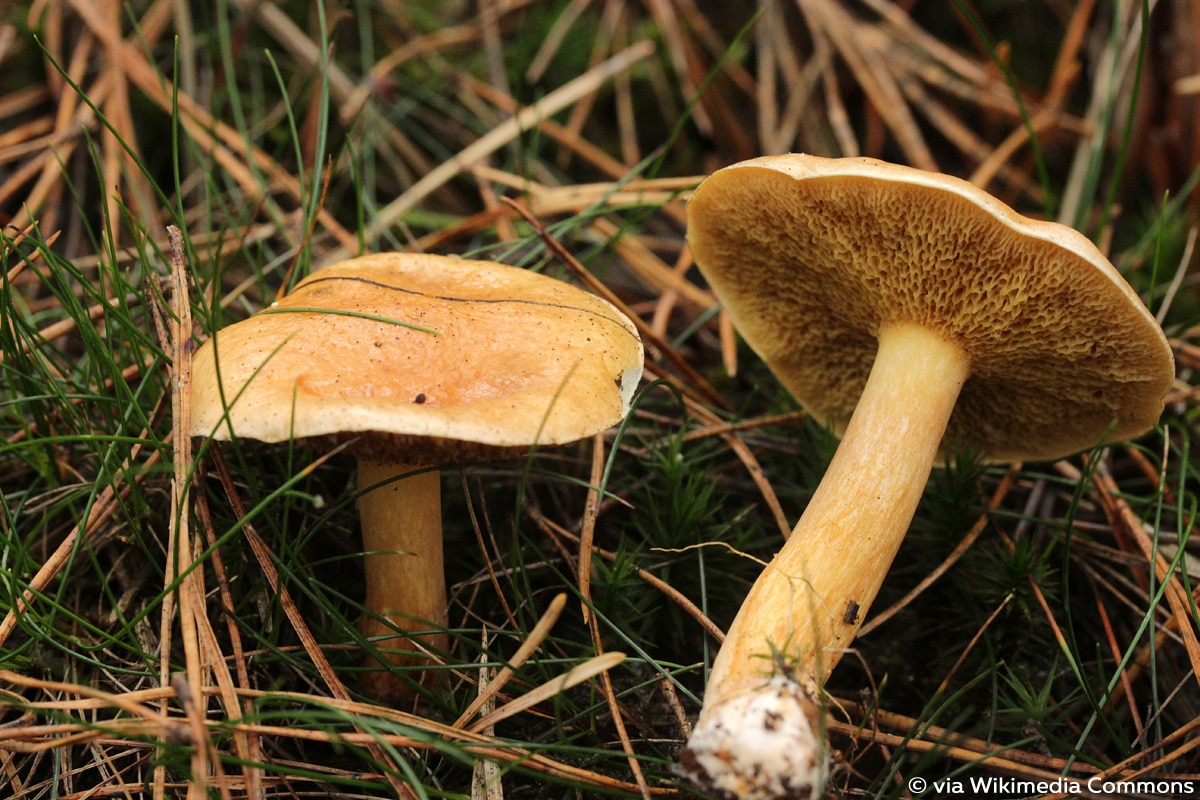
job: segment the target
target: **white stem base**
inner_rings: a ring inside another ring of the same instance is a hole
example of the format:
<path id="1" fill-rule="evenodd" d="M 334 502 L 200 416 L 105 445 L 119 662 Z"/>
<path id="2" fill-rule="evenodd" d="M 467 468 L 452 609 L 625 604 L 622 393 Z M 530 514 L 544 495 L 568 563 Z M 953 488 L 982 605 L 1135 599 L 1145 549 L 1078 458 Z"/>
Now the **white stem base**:
<path id="1" fill-rule="evenodd" d="M 804 800 L 822 796 L 827 774 L 826 750 L 821 736 L 817 705 L 807 689 L 787 675 L 778 674 L 764 681 L 751 692 L 743 692 L 721 703 L 720 711 L 698 724 L 681 755 L 680 773 L 703 788 L 706 794 L 715 800 Z"/>
<path id="2" fill-rule="evenodd" d="M 880 331 L 878 352 L 867 383 L 832 462 L 790 538 L 755 583 L 730 628 L 712 670 L 701 715 L 682 760 L 689 775 L 717 797 L 762 800 L 822 795 L 826 756 L 817 698 L 825 679 L 852 640 L 879 589 L 908 528 L 929 475 L 956 400 L 969 372 L 968 358 L 957 345 L 918 325 L 891 325 Z"/>

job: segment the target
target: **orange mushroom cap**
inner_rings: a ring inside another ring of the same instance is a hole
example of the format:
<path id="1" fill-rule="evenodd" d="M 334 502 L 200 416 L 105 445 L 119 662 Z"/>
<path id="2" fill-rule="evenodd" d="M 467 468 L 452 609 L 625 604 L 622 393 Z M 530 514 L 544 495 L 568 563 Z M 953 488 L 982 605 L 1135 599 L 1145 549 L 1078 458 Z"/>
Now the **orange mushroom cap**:
<path id="1" fill-rule="evenodd" d="M 642 345 L 633 324 L 606 301 L 568 284 L 531 271 L 494 263 L 423 254 L 389 253 L 361 257 L 326 267 L 305 278 L 280 302 L 246 320 L 219 330 L 198 350 L 194 360 L 192 434 L 224 439 L 233 435 L 270 442 L 361 434 L 355 451 L 376 458 L 430 465 L 505 455 L 535 444 L 552 445 L 576 440 L 612 426 L 625 416 L 642 368 Z"/>

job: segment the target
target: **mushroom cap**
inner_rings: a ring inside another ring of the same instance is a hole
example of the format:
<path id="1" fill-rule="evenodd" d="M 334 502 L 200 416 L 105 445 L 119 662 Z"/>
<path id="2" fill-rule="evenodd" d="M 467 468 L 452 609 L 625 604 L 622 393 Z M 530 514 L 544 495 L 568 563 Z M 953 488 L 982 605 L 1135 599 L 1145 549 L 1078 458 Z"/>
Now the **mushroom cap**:
<path id="1" fill-rule="evenodd" d="M 643 367 L 643 348 L 634 325 L 608 302 L 571 285 L 531 271 L 495 263 L 424 254 L 386 253 L 340 262 L 314 272 L 278 303 L 242 321 L 219 330 L 197 350 L 193 363 L 191 434 L 222 439 L 238 437 L 274 442 L 297 439 L 356 437 L 354 452 L 383 460 L 430 465 L 508 455 L 534 446 L 567 443 L 606 429 L 624 418 Z"/>
<path id="2" fill-rule="evenodd" d="M 924 325 L 962 346 L 972 365 L 942 442 L 942 457 L 970 449 L 991 460 L 1051 460 L 1111 440 L 1131 439 L 1157 423 L 1174 376 L 1173 354 L 1162 331 L 1131 287 L 1088 239 L 1065 225 L 1026 218 L 970 183 L 957 178 L 865 158 L 832 159 L 794 154 L 753 159 L 716 171 L 695 190 L 688 207 L 688 240 L 697 264 L 748 343 L 805 408 L 840 434 L 845 429 L 872 368 L 880 326 L 904 322 Z"/>

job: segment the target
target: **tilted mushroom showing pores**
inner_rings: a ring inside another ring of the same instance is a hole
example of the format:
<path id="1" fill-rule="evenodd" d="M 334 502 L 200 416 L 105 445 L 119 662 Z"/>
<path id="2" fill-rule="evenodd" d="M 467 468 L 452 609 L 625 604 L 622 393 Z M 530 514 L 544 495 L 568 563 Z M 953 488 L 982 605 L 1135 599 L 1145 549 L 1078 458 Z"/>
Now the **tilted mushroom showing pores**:
<path id="1" fill-rule="evenodd" d="M 700 718 L 681 757 L 683 771 L 719 798 L 821 797 L 827 767 L 817 698 L 825 679 L 853 639 L 900 545 L 935 461 L 969 448 L 991 460 L 1051 460 L 1095 445 L 1137 436 L 1155 425 L 1174 375 L 1173 355 L 1161 330 L 1132 289 L 1090 241 L 1067 226 L 1025 218 L 981 190 L 959 179 L 864 158 L 840 159 L 787 155 L 754 159 L 717 171 L 698 187 L 688 205 L 688 240 L 699 268 L 747 342 L 807 410 L 842 436 L 837 452 L 792 534 L 752 587 L 713 665 Z"/>
<path id="2" fill-rule="evenodd" d="M 360 629 L 367 637 L 393 637 L 396 631 L 436 631 L 447 626 L 438 465 L 527 454 L 532 447 L 569 443 L 612 427 L 625 416 L 642 371 L 643 349 L 634 325 L 608 302 L 568 284 L 531 271 L 493 263 L 431 255 L 392 253 L 360 257 L 317 270 L 274 306 L 215 333 L 195 354 L 192 435 L 280 442 L 299 438 L 321 446 L 346 441 L 358 460 L 359 513 L 364 540 L 366 595 Z M 363 687 L 376 697 L 393 699 L 409 693 L 389 672 L 369 671 Z M 448 639 L 441 633 L 422 633 L 408 649 L 444 652 Z M 396 664 L 426 664 L 424 656 L 390 657 Z"/>

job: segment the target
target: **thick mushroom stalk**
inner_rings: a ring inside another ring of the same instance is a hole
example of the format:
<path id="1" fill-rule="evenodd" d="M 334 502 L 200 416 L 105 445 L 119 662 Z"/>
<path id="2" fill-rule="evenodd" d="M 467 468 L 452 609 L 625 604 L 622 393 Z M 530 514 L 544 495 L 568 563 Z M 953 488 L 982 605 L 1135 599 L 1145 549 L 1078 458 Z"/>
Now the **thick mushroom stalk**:
<path id="1" fill-rule="evenodd" d="M 252 438 L 267 442 L 305 440 L 322 447 L 349 441 L 360 460 L 359 489 L 380 485 L 360 498 L 366 560 L 366 612 L 359 629 L 383 648 L 406 647 L 395 638 L 396 628 L 414 633 L 411 650 L 444 651 L 446 606 L 437 475 L 431 472 L 397 479 L 421 467 L 518 456 L 533 447 L 559 445 L 589 437 L 618 423 L 627 413 L 642 370 L 643 350 L 635 325 L 611 304 L 582 290 L 532 271 L 488 262 L 416 253 L 381 253 L 331 265 L 308 276 L 272 307 L 218 332 L 198 350 L 193 361 L 192 433 L 217 439 Z M 411 695 L 387 669 L 369 669 L 366 689 L 380 699 Z M 401 664 L 427 665 L 429 659 L 415 653 L 394 659 Z"/>
<path id="2" fill-rule="evenodd" d="M 939 447 L 969 447 L 995 461 L 1057 459 L 1104 441 L 1135 437 L 1155 425 L 1174 375 L 1170 345 L 1136 293 L 1087 238 L 1066 226 L 1024 217 L 961 179 L 864 158 L 831 159 L 790 153 L 753 159 L 718 170 L 697 188 L 688 204 L 688 239 L 697 265 L 745 339 L 793 395 L 821 421 L 846 427 L 845 438 L 793 536 L 754 586 L 714 666 L 701 719 L 684 755 L 684 769 L 724 798 L 807 797 L 821 792 L 825 759 L 819 727 L 820 685 L 856 631 L 907 528 Z"/>
<path id="3" fill-rule="evenodd" d="M 435 470 L 409 474 L 420 468 L 359 457 L 357 472 L 358 488 L 363 491 L 357 501 L 363 538 L 366 596 L 358 630 L 383 650 L 389 662 L 402 666 L 429 664 L 429 658 L 417 653 L 423 648 L 433 654 L 446 651 L 448 635 L 436 631 L 446 624 L 447 599 L 443 563 L 443 539 L 439 473 Z M 371 696 L 385 698 L 406 697 L 410 692 L 388 672 L 377 670 L 365 674 L 361 685 Z M 407 640 L 396 639 L 396 628 L 408 632 L 425 631 Z M 412 653 L 385 652 L 389 650 L 408 650 Z M 367 665 L 375 665 L 374 659 L 368 657 Z"/>
<path id="4" fill-rule="evenodd" d="M 880 331 L 877 355 L 861 397 L 825 475 L 789 539 L 755 583 L 730 628 L 712 669 L 700 718 L 681 760 L 686 773 L 718 798 L 758 799 L 819 797 L 825 784 L 826 758 L 818 697 L 822 684 L 857 631 L 886 574 L 905 535 L 935 461 L 950 416 L 970 368 L 968 356 L 960 346 L 917 324 L 891 323 Z"/>

